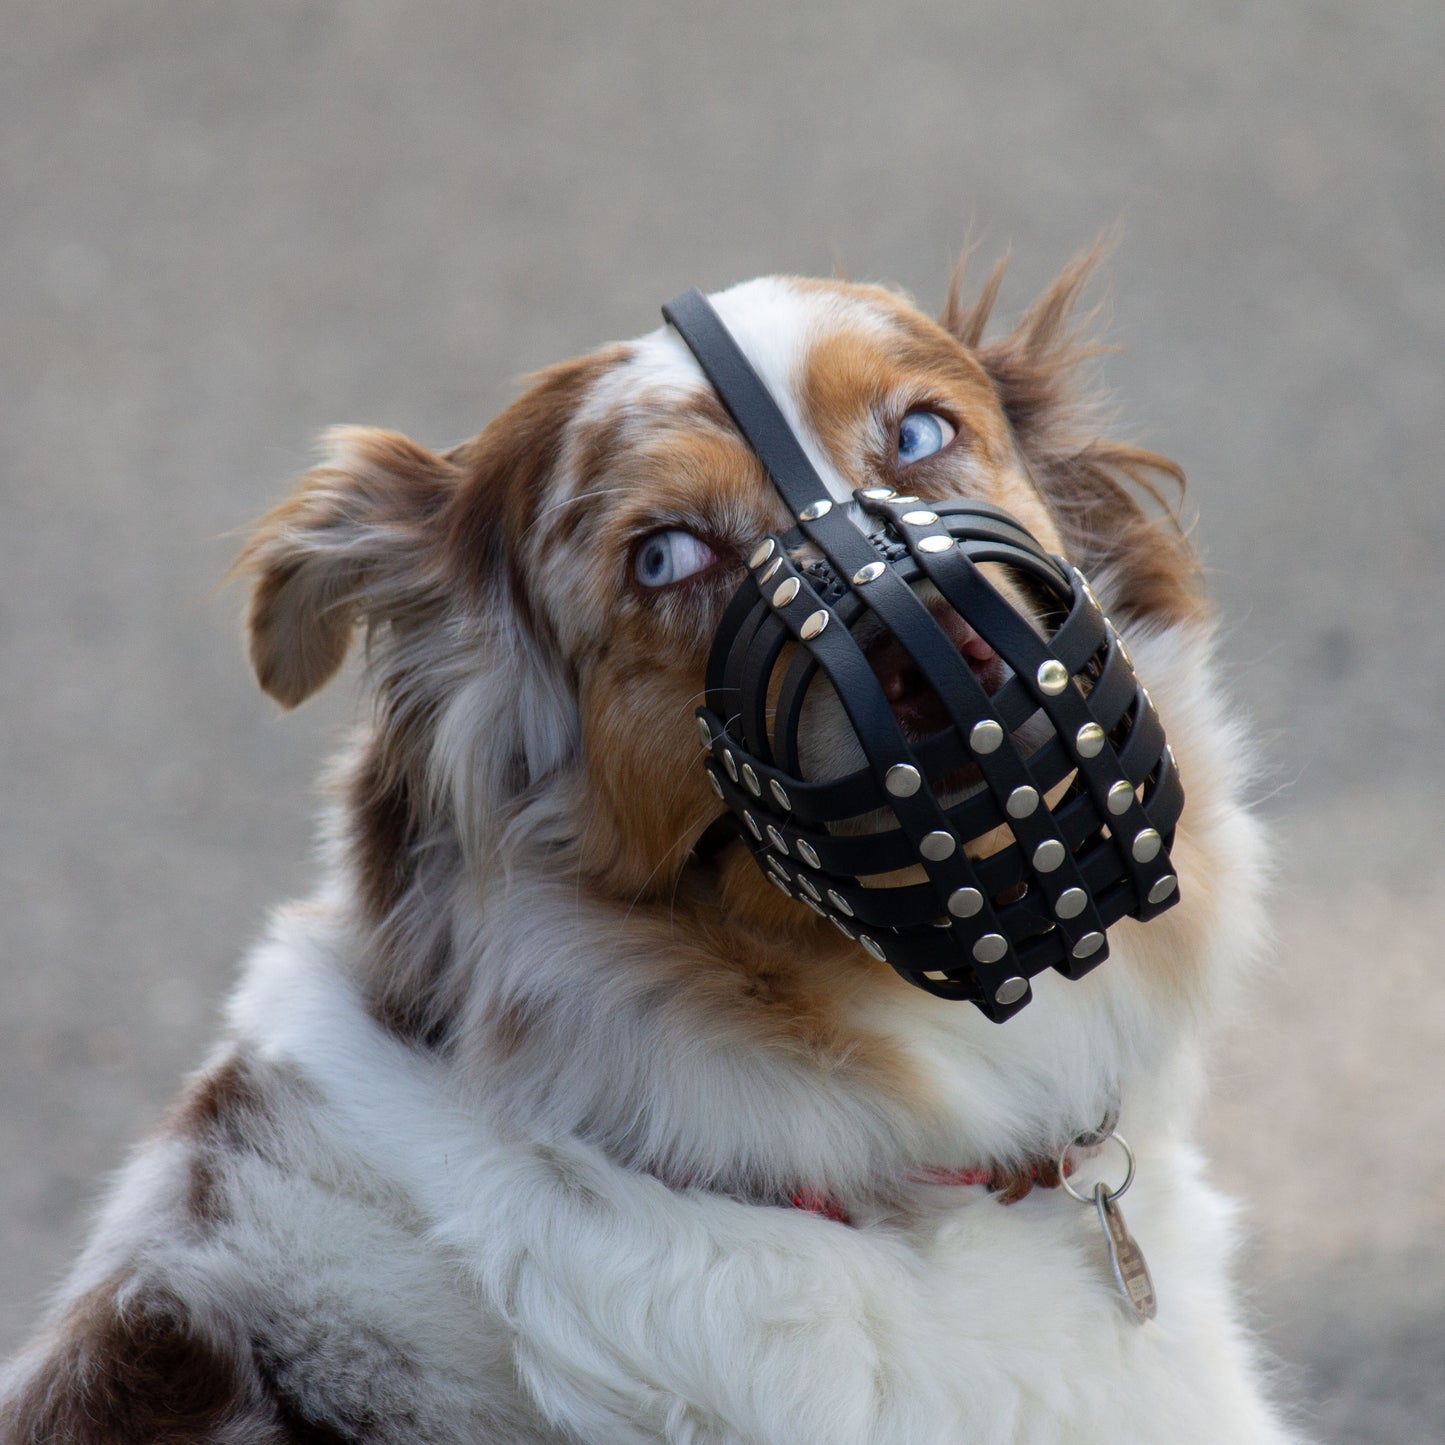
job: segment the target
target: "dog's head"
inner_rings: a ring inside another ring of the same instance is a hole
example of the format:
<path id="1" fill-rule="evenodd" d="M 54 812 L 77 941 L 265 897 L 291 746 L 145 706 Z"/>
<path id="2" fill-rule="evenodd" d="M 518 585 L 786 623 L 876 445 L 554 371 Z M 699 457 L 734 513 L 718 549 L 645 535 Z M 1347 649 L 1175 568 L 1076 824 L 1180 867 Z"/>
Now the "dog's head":
<path id="1" fill-rule="evenodd" d="M 690 848 L 718 808 L 698 763 L 693 719 L 710 642 L 758 537 L 791 524 L 771 483 L 676 334 L 667 329 L 550 369 L 473 441 L 437 454 L 394 434 L 354 428 L 332 433 L 332 457 L 262 523 L 241 562 L 256 577 L 247 621 L 251 654 L 261 685 L 286 707 L 301 702 L 335 673 L 359 624 L 368 632 L 379 720 L 353 779 L 353 854 L 364 903 L 378 922 L 393 919 L 427 859 L 445 855 L 466 873 L 490 875 L 530 856 L 595 896 L 637 907 L 673 902 L 691 866 Z M 1193 561 L 1169 515 L 1139 499 L 1179 474 L 1165 458 L 1101 438 L 1075 379 L 1079 364 L 1095 352 L 1072 317 L 1088 261 L 1070 267 L 1007 337 L 983 339 L 999 275 L 967 306 L 955 290 L 937 323 L 892 291 L 849 284 L 766 277 L 713 297 L 718 314 L 748 353 L 834 496 L 882 483 L 924 498 L 965 497 L 998 505 L 1095 579 L 1116 622 L 1135 634 L 1192 619 L 1198 608 Z M 840 941 L 822 923 L 771 891 L 753 869 L 724 865 L 710 882 L 730 923 L 837 953 Z M 885 649 L 874 659 L 904 725 L 917 727 L 929 704 Z M 981 671 L 993 664 L 975 636 L 956 640 Z M 856 947 L 849 966 L 872 966 Z M 823 736 L 829 710 L 814 709 Z"/>

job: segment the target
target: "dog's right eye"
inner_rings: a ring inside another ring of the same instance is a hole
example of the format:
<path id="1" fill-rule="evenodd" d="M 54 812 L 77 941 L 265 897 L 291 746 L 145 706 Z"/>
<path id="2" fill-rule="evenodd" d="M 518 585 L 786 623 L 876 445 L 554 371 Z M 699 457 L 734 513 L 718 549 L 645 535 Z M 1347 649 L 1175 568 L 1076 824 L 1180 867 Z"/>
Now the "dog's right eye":
<path id="1" fill-rule="evenodd" d="M 635 552 L 633 567 L 636 580 L 644 587 L 659 588 L 684 580 L 718 561 L 716 555 L 708 545 L 690 533 L 679 529 L 671 529 L 653 534 L 642 541 Z"/>

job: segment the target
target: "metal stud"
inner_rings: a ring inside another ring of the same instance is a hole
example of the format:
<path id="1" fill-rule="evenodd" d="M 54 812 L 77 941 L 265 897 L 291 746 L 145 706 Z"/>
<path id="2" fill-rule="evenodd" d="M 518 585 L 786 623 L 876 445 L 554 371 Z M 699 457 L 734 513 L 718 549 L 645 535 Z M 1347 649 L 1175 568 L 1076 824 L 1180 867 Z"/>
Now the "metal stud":
<path id="1" fill-rule="evenodd" d="M 865 585 L 881 577 L 887 569 L 885 564 L 879 560 L 864 565 L 855 572 L 851 579 L 852 583 L 857 586 Z"/>
<path id="2" fill-rule="evenodd" d="M 722 757 L 723 764 L 730 778 L 735 783 L 739 781 L 739 772 L 738 765 L 734 756 L 730 751 L 724 750 Z"/>
<path id="3" fill-rule="evenodd" d="M 870 501 L 879 502 L 887 501 L 893 498 L 895 494 L 891 488 L 882 487 L 865 488 L 861 493 L 862 497 Z"/>
<path id="4" fill-rule="evenodd" d="M 932 525 L 938 521 L 938 514 L 929 510 L 918 510 L 903 514 L 901 521 L 909 525 L 920 526 Z"/>
<path id="5" fill-rule="evenodd" d="M 776 856 L 771 854 L 767 856 L 766 861 L 768 868 L 786 881 L 790 881 L 790 876 L 786 867 Z"/>
<path id="6" fill-rule="evenodd" d="M 1056 659 L 1048 659 L 1038 667 L 1036 676 L 1041 691 L 1048 696 L 1056 696 L 1064 691 L 1069 682 L 1069 673 L 1064 664 Z"/>
<path id="7" fill-rule="evenodd" d="M 922 783 L 922 776 L 916 768 L 906 764 L 895 764 L 888 769 L 884 781 L 886 790 L 892 795 L 898 797 L 907 797 L 917 793 Z"/>
<path id="8" fill-rule="evenodd" d="M 801 584 L 795 576 L 784 581 L 775 591 L 772 598 L 773 605 L 778 608 L 786 606 L 796 598 L 800 590 Z"/>
<path id="9" fill-rule="evenodd" d="M 881 946 L 871 937 L 865 934 L 859 934 L 857 940 L 871 956 L 880 961 L 887 961 L 886 954 Z"/>
<path id="10" fill-rule="evenodd" d="M 708 771 L 707 775 L 709 782 L 717 796 L 721 799 L 725 798 L 724 790 L 720 781 L 713 772 Z"/>
<path id="11" fill-rule="evenodd" d="M 775 541 L 770 537 L 764 539 L 750 556 L 748 565 L 751 570 L 759 567 L 771 557 L 775 549 Z"/>
<path id="12" fill-rule="evenodd" d="M 973 887 L 965 886 L 957 889 L 948 897 L 947 906 L 949 913 L 958 918 L 966 918 L 973 917 L 981 911 L 984 901 L 981 892 Z"/>
<path id="13" fill-rule="evenodd" d="M 799 634 L 802 639 L 806 641 L 812 640 L 821 634 L 828 625 L 830 618 L 828 611 L 820 609 L 809 615 L 801 625 Z"/>
<path id="14" fill-rule="evenodd" d="M 1071 951 L 1071 957 L 1081 960 L 1090 957 L 1104 945 L 1105 937 L 1102 932 L 1092 931 L 1084 935 L 1076 942 Z"/>
<path id="15" fill-rule="evenodd" d="M 821 902 L 821 894 L 810 880 L 800 875 L 797 881 L 799 889 L 809 898 L 816 902 Z"/>
<path id="16" fill-rule="evenodd" d="M 1136 833 L 1131 846 L 1131 855 L 1136 862 L 1145 863 L 1152 861 L 1158 854 L 1162 846 L 1162 838 L 1158 831 L 1152 828 L 1145 828 Z"/>
<path id="17" fill-rule="evenodd" d="M 1167 761 L 1173 770 L 1178 771 L 1177 759 L 1172 745 L 1166 745 L 1163 751 L 1163 756 Z"/>
<path id="18" fill-rule="evenodd" d="M 1054 872 L 1063 862 L 1067 852 L 1064 846 L 1058 839 L 1049 839 L 1039 844 L 1032 855 L 1032 864 L 1035 870 L 1041 873 Z"/>
<path id="19" fill-rule="evenodd" d="M 854 909 L 848 902 L 837 890 L 829 889 L 826 894 L 830 902 L 841 912 L 849 917 L 854 917 Z"/>
<path id="20" fill-rule="evenodd" d="M 940 861 L 952 855 L 956 848 L 956 839 L 951 833 L 943 830 L 935 830 L 926 834 L 919 844 L 919 851 L 922 857 L 931 861 Z"/>
<path id="21" fill-rule="evenodd" d="M 1166 874 L 1159 878 L 1150 889 L 1147 896 L 1149 904 L 1157 904 L 1162 902 L 1173 894 L 1177 887 L 1177 877 L 1172 874 Z"/>
<path id="22" fill-rule="evenodd" d="M 997 722 L 990 719 L 976 723 L 971 730 L 969 736 L 969 746 L 976 755 L 987 755 L 996 751 L 1002 744 L 1004 737 L 1003 727 Z"/>
<path id="23" fill-rule="evenodd" d="M 832 917 L 830 920 L 839 931 L 849 940 L 853 940 L 855 936 L 849 928 L 838 918 Z"/>
<path id="24" fill-rule="evenodd" d="M 699 716 L 694 719 L 697 733 L 701 746 L 706 749 L 711 749 L 713 740 L 709 724 L 705 718 Z"/>
<path id="25" fill-rule="evenodd" d="M 760 781 L 751 765 L 744 763 L 741 769 L 742 782 L 755 797 L 761 797 L 762 789 Z"/>
<path id="26" fill-rule="evenodd" d="M 1102 751 L 1105 741 L 1105 732 L 1098 723 L 1090 722 L 1081 726 L 1076 733 L 1075 748 L 1080 757 L 1087 759 L 1095 757 Z"/>
<path id="27" fill-rule="evenodd" d="M 743 815 L 744 820 L 747 827 L 757 841 L 762 842 L 763 838 L 762 830 L 756 820 L 750 812 L 744 810 Z"/>
<path id="28" fill-rule="evenodd" d="M 776 887 L 787 897 L 792 898 L 793 894 L 789 886 L 778 876 L 772 873 L 765 875 L 772 884 Z"/>
<path id="29" fill-rule="evenodd" d="M 954 544 L 953 536 L 943 535 L 931 535 L 923 538 L 917 543 L 918 550 L 927 553 L 940 553 L 950 549 Z"/>
<path id="30" fill-rule="evenodd" d="M 1039 795 L 1036 789 L 1028 785 L 1021 785 L 1013 790 L 1009 795 L 1005 805 L 1006 811 L 1011 818 L 1020 819 L 1030 816 L 1039 806 Z"/>
<path id="31" fill-rule="evenodd" d="M 758 580 L 760 586 L 765 585 L 776 575 L 782 564 L 783 558 L 780 556 L 773 559 L 763 570 L 759 575 Z"/>
<path id="32" fill-rule="evenodd" d="M 917 503 L 919 498 L 913 495 L 898 495 L 892 498 L 894 506 L 905 506 Z"/>
<path id="33" fill-rule="evenodd" d="M 821 867 L 819 856 L 815 850 L 807 841 L 799 839 L 795 845 L 798 856 L 809 866 L 816 869 Z"/>
<path id="34" fill-rule="evenodd" d="M 805 522 L 810 522 L 818 520 L 829 513 L 832 509 L 832 501 L 827 499 L 819 499 L 804 507 L 798 514 L 799 520 Z"/>
<path id="35" fill-rule="evenodd" d="M 770 791 L 780 807 L 791 812 L 791 804 L 788 794 L 780 783 L 775 779 L 770 781 Z"/>
<path id="36" fill-rule="evenodd" d="M 1029 989 L 1028 981 L 1019 975 L 1007 979 L 999 986 L 995 993 L 995 1000 L 998 1005 L 1007 1007 L 1021 1000 Z"/>
<path id="37" fill-rule="evenodd" d="M 1112 815 L 1119 816 L 1127 812 L 1135 799 L 1134 787 L 1126 780 L 1119 780 L 1110 787 L 1107 796 L 1107 808 Z"/>
<path id="38" fill-rule="evenodd" d="M 1008 953 L 1008 943 L 1004 936 L 998 933 L 985 933 L 974 943 L 972 951 L 973 958 L 978 962 L 986 964 L 998 962 Z"/>
<path id="39" fill-rule="evenodd" d="M 780 831 L 774 825 L 769 825 L 766 830 L 769 840 L 773 847 L 786 857 L 789 851 L 786 841 Z"/>
<path id="40" fill-rule="evenodd" d="M 800 900 L 820 917 L 826 919 L 828 916 L 818 903 L 814 902 L 812 898 L 799 894 Z"/>
<path id="41" fill-rule="evenodd" d="M 1078 916 L 1087 907 L 1088 897 L 1082 888 L 1072 887 L 1065 890 L 1058 898 L 1054 910 L 1058 918 L 1067 920 Z"/>

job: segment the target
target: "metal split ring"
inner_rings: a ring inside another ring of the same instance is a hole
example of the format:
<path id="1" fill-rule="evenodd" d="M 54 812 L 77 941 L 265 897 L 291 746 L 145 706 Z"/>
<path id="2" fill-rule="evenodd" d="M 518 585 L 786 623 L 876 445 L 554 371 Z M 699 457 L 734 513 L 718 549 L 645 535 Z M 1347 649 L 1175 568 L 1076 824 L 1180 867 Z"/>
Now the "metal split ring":
<path id="1" fill-rule="evenodd" d="M 1070 1150 L 1076 1141 L 1072 1141 L 1062 1152 L 1058 1161 L 1061 1185 L 1070 1197 L 1083 1204 L 1097 1204 L 1101 1190 L 1104 1201 L 1110 1203 L 1121 1197 L 1130 1187 L 1135 1177 L 1136 1163 L 1134 1152 L 1125 1139 L 1114 1130 L 1106 1136 L 1106 1141 L 1111 1140 L 1118 1144 L 1124 1152 L 1127 1163 L 1127 1171 L 1122 1183 L 1115 1189 L 1109 1190 L 1100 1182 L 1092 1194 L 1082 1194 L 1071 1182 L 1066 1167 Z"/>

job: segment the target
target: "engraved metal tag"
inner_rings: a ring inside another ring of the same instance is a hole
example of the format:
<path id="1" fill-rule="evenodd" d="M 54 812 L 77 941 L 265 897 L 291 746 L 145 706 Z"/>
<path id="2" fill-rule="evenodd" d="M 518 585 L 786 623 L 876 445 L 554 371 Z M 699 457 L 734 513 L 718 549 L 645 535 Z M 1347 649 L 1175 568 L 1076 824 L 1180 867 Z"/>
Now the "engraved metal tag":
<path id="1" fill-rule="evenodd" d="M 1148 1267 L 1141 1250 L 1129 1231 L 1119 1207 L 1102 1183 L 1095 1187 L 1094 1200 L 1108 1249 L 1111 1268 L 1118 1288 L 1139 1323 L 1153 1319 L 1157 1312 L 1157 1299 Z"/>

